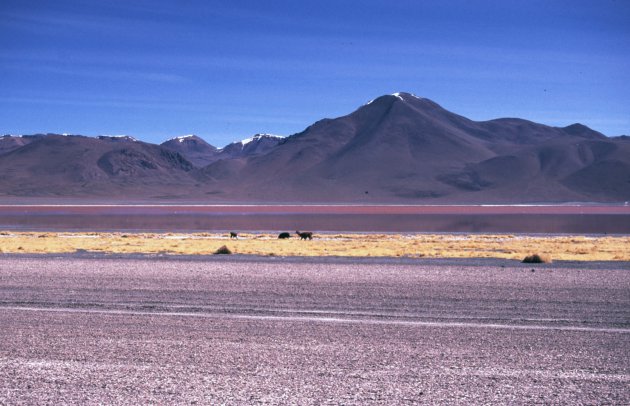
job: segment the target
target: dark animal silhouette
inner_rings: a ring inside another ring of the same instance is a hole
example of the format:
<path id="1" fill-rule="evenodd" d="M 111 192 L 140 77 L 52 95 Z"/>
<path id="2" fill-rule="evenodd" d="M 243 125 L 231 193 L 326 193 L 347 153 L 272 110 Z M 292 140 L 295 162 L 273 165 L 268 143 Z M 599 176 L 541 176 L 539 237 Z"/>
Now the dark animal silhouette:
<path id="1" fill-rule="evenodd" d="M 238 238 L 238 234 L 235 232 L 230 232 L 230 237 L 231 239 L 236 238 Z"/>
<path id="2" fill-rule="evenodd" d="M 279 240 L 280 239 L 289 239 L 290 237 L 290 233 L 288 232 L 283 232 L 278 235 Z"/>
<path id="3" fill-rule="evenodd" d="M 304 232 L 296 231 L 296 235 L 297 233 L 299 235 L 301 240 L 305 240 L 307 239 L 312 240 L 313 234 L 312 232 Z"/>

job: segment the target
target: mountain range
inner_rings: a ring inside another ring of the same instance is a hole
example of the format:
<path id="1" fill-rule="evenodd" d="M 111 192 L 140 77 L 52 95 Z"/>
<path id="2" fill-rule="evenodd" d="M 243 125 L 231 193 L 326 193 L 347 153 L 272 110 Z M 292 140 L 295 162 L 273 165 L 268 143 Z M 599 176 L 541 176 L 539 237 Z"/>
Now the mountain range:
<path id="1" fill-rule="evenodd" d="M 156 146 L 127 136 L 106 136 L 92 137 L 51 134 L 0 137 L 0 200 L 50 198 L 73 199 L 220 202 L 285 203 L 388 203 L 411 204 L 622 202 L 630 200 L 630 137 L 608 137 L 581 124 L 553 127 L 517 118 L 504 118 L 486 121 L 474 121 L 446 110 L 431 100 L 405 93 L 380 96 L 344 117 L 320 120 L 299 133 L 284 138 L 263 133 L 218 149 L 195 135 L 174 138 Z"/>

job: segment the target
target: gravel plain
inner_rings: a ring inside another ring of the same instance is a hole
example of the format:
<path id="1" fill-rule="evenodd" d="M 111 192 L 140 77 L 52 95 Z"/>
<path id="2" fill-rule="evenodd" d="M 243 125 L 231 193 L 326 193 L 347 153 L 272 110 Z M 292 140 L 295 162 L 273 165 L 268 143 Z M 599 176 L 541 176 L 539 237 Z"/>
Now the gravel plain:
<path id="1" fill-rule="evenodd" d="M 0 404 L 525 404 L 630 404 L 630 268 L 627 262 L 526 265 L 507 260 L 422 260 L 315 258 L 96 256 L 32 256 L 0 255 Z"/>

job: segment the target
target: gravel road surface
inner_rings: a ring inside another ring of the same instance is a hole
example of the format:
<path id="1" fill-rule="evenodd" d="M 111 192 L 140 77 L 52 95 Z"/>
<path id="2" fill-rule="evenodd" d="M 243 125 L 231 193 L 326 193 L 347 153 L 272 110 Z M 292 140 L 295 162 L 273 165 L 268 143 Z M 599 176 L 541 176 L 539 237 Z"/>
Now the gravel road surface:
<path id="1" fill-rule="evenodd" d="M 467 404 L 630 404 L 630 268 L 628 263 L 562 263 L 531 266 L 504 260 L 396 260 L 261 258 L 188 258 L 45 256 L 5 256 L 0 256 L 0 404 Z"/>

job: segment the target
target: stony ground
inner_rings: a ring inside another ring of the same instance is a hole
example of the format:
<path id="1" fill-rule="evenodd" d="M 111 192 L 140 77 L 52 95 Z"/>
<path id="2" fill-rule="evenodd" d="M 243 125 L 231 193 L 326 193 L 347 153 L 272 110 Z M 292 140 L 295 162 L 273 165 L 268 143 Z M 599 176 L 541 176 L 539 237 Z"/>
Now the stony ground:
<path id="1" fill-rule="evenodd" d="M 508 260 L 402 260 L 258 258 L 254 257 L 204 258 L 97 257 L 0 256 L 0 404 L 437 404 L 630 404 L 630 268 L 628 263 L 556 263 L 532 267 Z"/>

